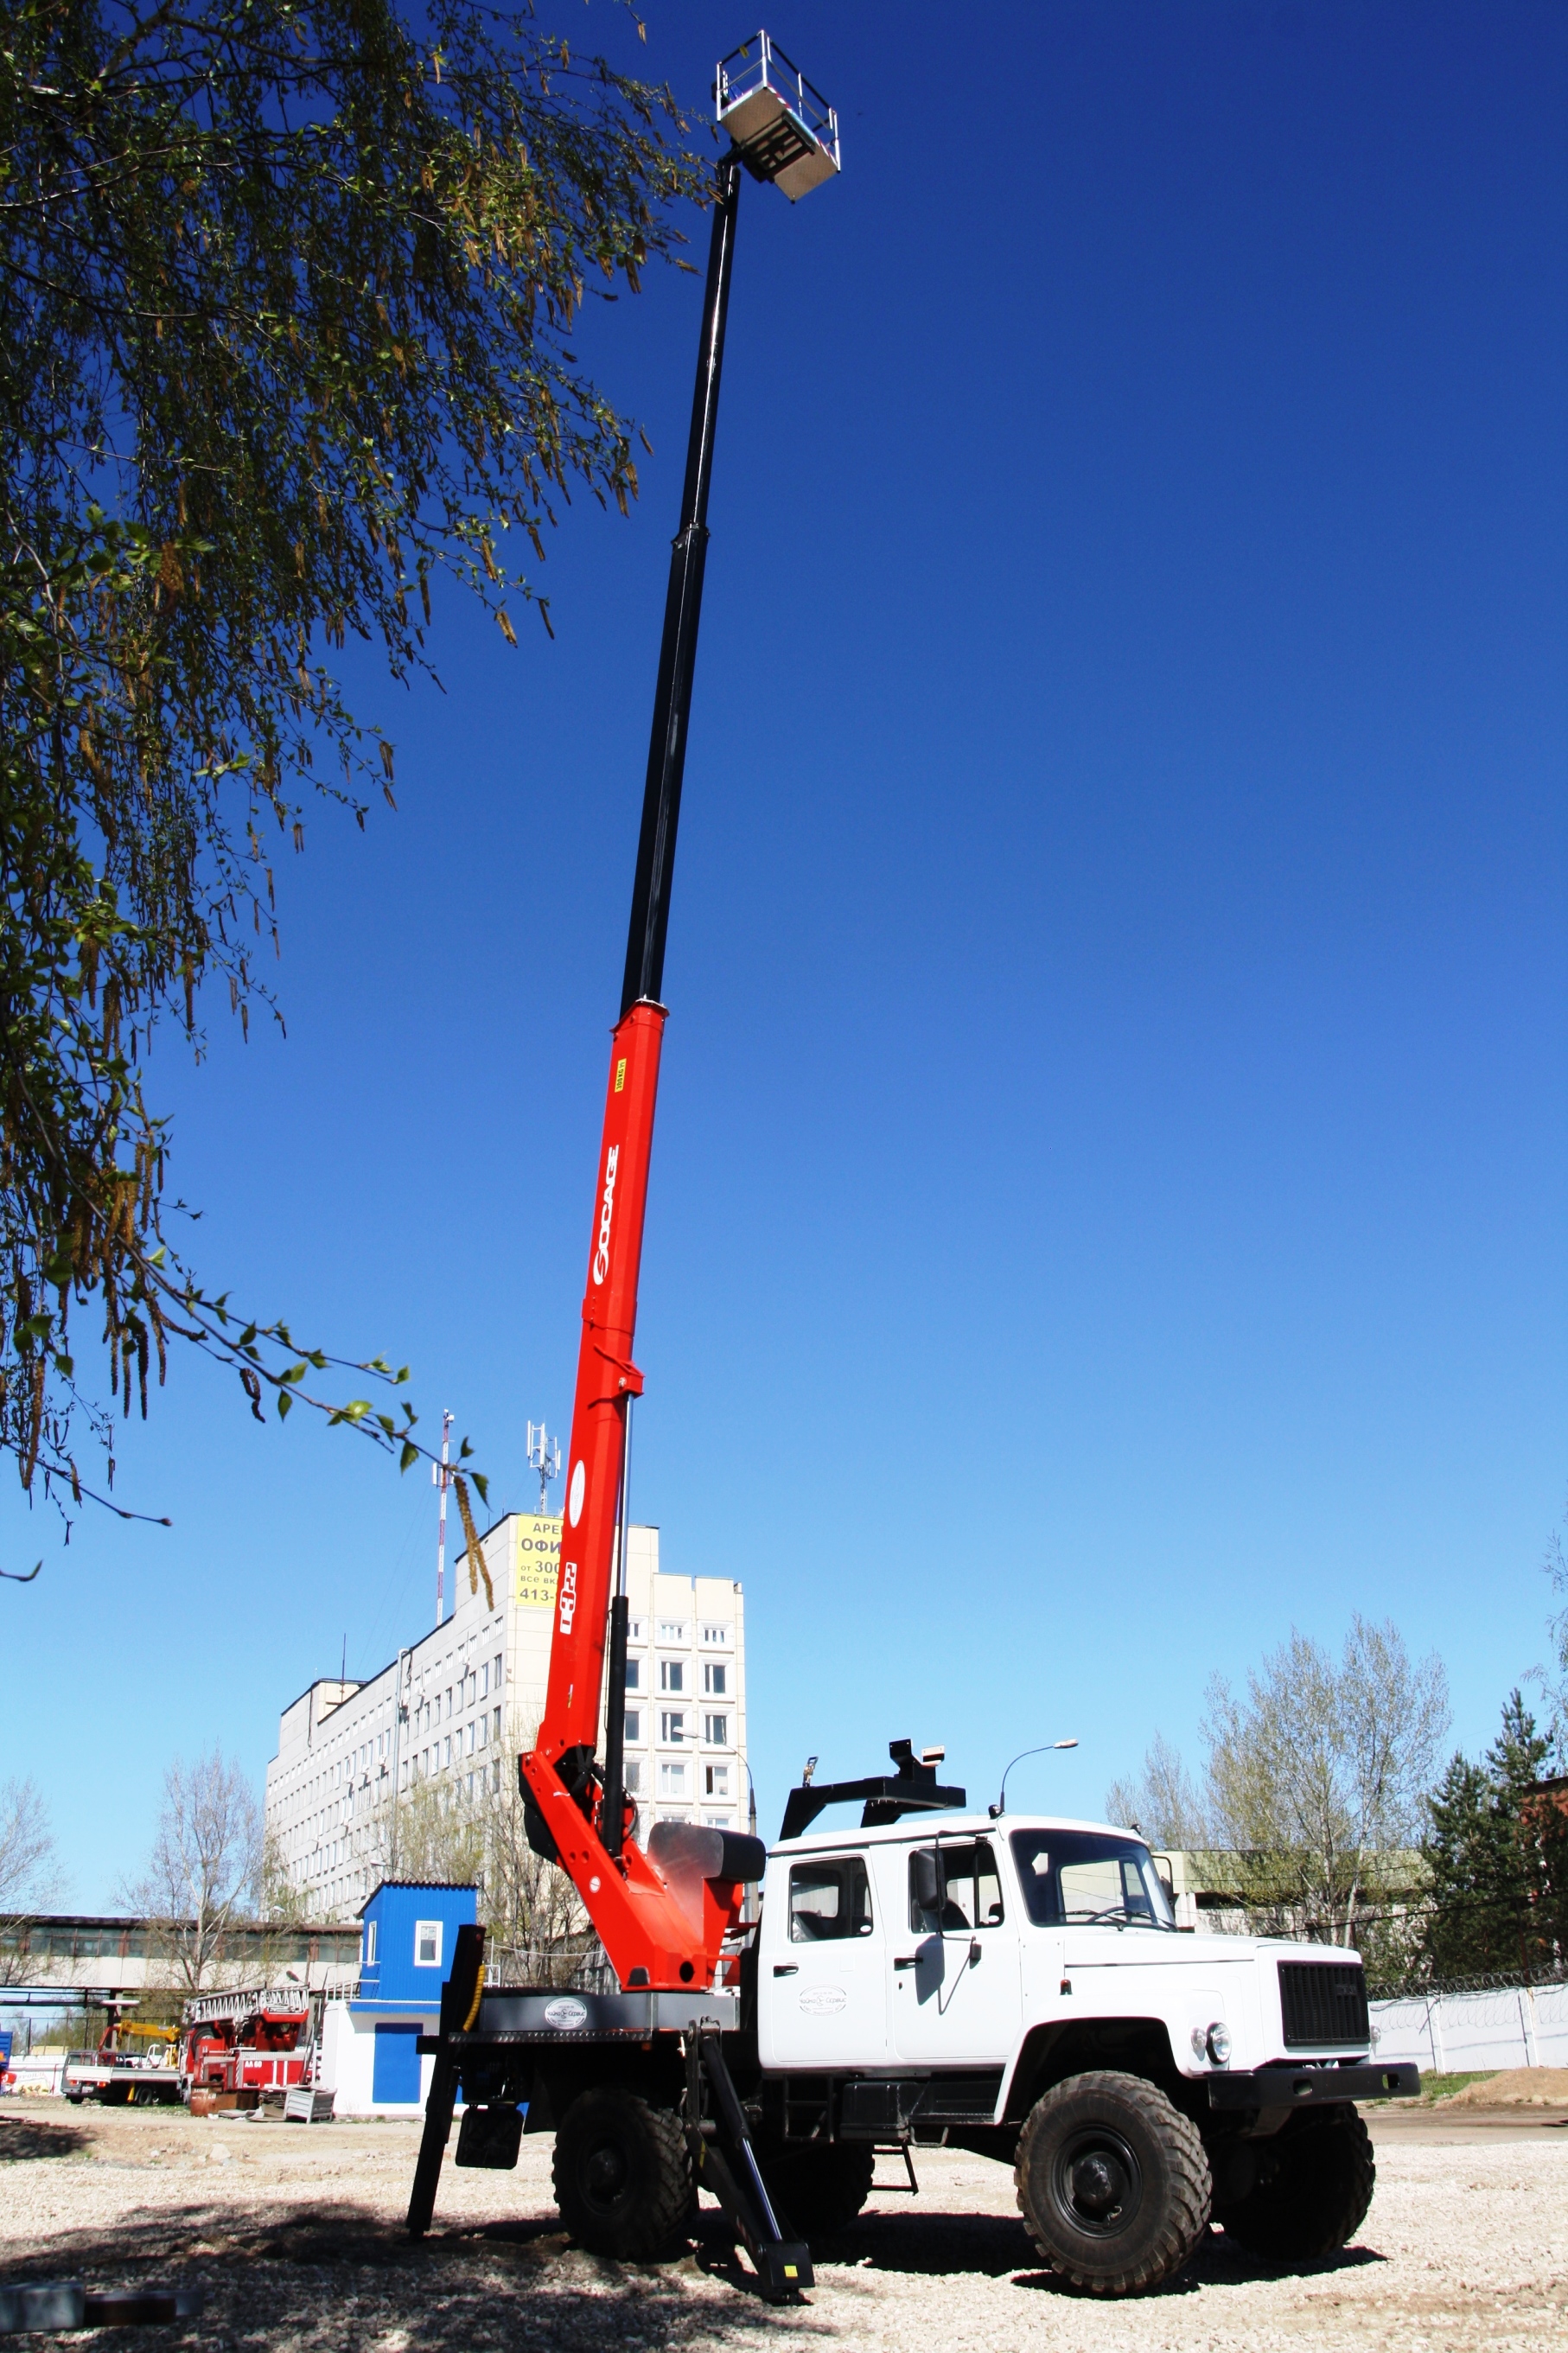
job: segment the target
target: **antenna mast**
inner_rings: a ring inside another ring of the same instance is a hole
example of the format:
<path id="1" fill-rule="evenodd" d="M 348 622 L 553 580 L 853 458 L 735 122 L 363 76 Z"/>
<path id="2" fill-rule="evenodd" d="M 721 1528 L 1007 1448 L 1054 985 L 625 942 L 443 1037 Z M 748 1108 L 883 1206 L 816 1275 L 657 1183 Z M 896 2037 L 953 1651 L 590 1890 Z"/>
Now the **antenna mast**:
<path id="1" fill-rule="evenodd" d="M 542 1422 L 536 1426 L 530 1420 L 527 1425 L 527 1461 L 540 1479 L 539 1515 L 548 1515 L 548 1486 L 560 1476 L 561 1454 L 559 1440 L 548 1439 L 545 1423 Z"/>

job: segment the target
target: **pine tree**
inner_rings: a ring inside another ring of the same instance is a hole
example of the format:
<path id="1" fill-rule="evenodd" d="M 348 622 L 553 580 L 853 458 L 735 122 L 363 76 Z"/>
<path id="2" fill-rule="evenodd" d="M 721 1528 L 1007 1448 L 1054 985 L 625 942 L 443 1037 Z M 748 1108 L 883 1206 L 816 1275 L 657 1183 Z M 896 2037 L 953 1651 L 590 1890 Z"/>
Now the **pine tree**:
<path id="1" fill-rule="evenodd" d="M 1424 1940 L 1424 1958 L 1432 1976 L 1441 1978 L 1521 1973 L 1530 1980 L 1552 1964 L 1556 1941 L 1551 1864 L 1563 1842 L 1555 1833 L 1555 1809 L 1542 1828 L 1540 1808 L 1530 1805 L 1530 1792 L 1542 1772 L 1551 1747 L 1516 1689 L 1504 1705 L 1500 1732 L 1479 1765 L 1456 1753 L 1427 1806 L 1431 1826 L 1423 1849 L 1432 1873 L 1433 1911 Z"/>

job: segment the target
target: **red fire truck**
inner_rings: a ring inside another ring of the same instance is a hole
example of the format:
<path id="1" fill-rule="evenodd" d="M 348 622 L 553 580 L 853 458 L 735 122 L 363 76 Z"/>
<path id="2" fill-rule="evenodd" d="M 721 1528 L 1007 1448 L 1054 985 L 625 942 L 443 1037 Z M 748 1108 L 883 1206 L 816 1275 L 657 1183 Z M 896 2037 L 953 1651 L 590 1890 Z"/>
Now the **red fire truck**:
<path id="1" fill-rule="evenodd" d="M 182 2095 L 188 2100 L 199 2094 L 236 2105 L 255 2105 L 269 2095 L 280 2098 L 289 2089 L 312 2082 L 318 2052 L 321 1998 L 298 1986 L 235 1989 L 195 1996 L 185 2005 L 182 2020 L 180 2069 Z"/>

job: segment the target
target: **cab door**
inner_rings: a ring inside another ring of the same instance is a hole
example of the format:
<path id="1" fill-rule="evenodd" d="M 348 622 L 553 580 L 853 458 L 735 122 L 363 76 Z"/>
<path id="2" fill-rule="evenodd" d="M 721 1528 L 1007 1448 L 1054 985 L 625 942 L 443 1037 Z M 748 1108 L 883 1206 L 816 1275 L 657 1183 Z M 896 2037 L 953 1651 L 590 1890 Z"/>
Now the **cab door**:
<path id="1" fill-rule="evenodd" d="M 1019 1926 L 1006 1894 L 994 1841 L 984 1837 L 936 1841 L 928 1847 L 889 1851 L 889 1860 L 900 1859 L 902 1915 L 892 1930 L 890 1995 L 892 2040 L 898 2058 L 927 2064 L 1007 2063 L 1017 2042 L 1021 2021 Z"/>
<path id="2" fill-rule="evenodd" d="M 874 1898 L 864 1851 L 773 1858 L 763 1915 L 758 2012 L 759 2052 L 763 2066 L 794 2070 L 877 2065 L 887 2058 L 888 1940 L 885 1925 Z M 775 1898 L 773 1873 L 786 1871 L 785 1885 Z"/>

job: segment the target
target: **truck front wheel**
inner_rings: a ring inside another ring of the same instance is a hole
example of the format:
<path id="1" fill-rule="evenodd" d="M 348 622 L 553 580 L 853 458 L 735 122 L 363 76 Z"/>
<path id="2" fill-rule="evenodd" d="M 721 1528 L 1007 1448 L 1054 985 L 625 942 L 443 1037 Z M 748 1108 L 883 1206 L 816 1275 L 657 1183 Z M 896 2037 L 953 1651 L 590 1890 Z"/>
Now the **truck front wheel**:
<path id="1" fill-rule="evenodd" d="M 678 2117 L 626 2090 L 599 2086 L 581 2093 L 567 2109 L 556 2134 L 552 2175 L 558 2208 L 573 2238 L 593 2253 L 623 2260 L 646 2261 L 661 2254 L 688 2214 L 693 2196 L 689 2152 Z"/>
<path id="2" fill-rule="evenodd" d="M 763 2159 L 763 2172 L 768 2188 L 791 2226 L 812 2242 L 819 2235 L 830 2236 L 847 2228 L 859 2214 L 872 2188 L 875 2152 L 868 2144 L 835 2143 L 817 2147 L 786 2148 Z"/>
<path id="3" fill-rule="evenodd" d="M 1343 2248 L 1365 2218 L 1374 2189 L 1375 2169 L 1371 2137 L 1360 2114 L 1349 2104 L 1292 2117 L 1277 2138 L 1252 2144 L 1258 2155 L 1256 2183 L 1241 2200 L 1218 2204 L 1215 2216 L 1229 2238 L 1267 2261 L 1287 2263 L 1316 2260 Z"/>
<path id="4" fill-rule="evenodd" d="M 1196 2128 L 1152 2083 L 1118 2071 L 1091 2071 L 1066 2079 L 1037 2101 L 1020 2133 L 1016 2167 L 1016 2198 L 1031 2238 L 1051 2270 L 1083 2292 L 1103 2295 L 1131 2295 L 1155 2288 L 1180 2270 L 1205 2234 L 1212 2190 L 1206 2156 Z"/>

